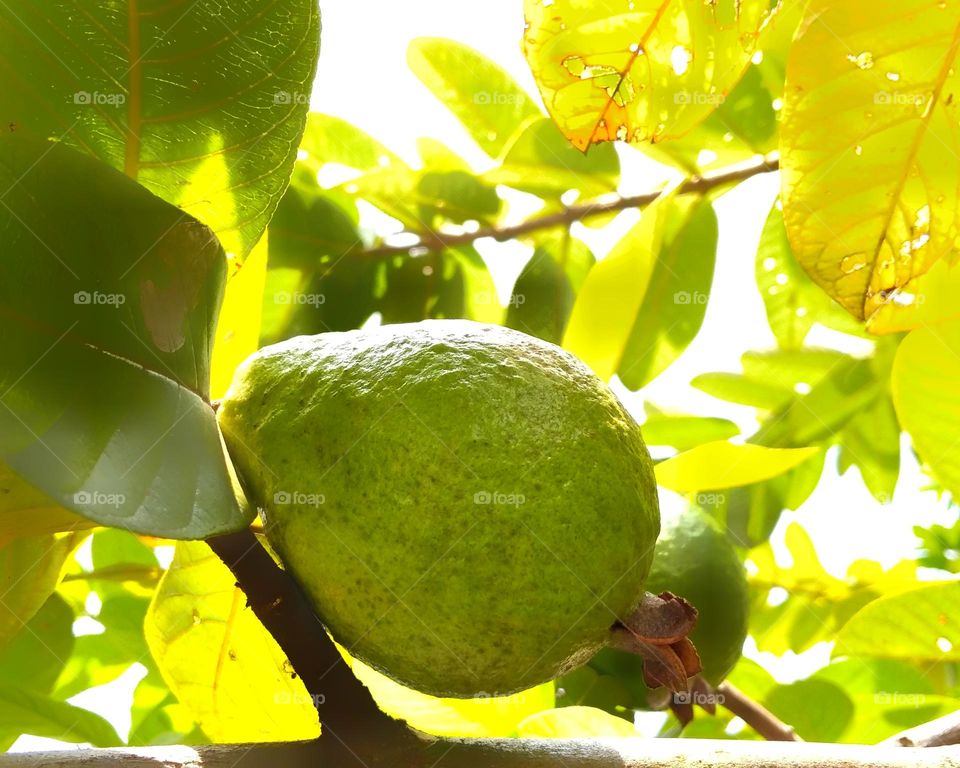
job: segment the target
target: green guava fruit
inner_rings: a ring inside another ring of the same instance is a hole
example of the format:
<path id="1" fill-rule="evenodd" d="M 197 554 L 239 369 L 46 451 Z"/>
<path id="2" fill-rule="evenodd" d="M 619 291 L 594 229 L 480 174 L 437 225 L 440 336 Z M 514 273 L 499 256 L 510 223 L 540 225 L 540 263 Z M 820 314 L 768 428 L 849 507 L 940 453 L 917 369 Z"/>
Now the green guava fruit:
<path id="1" fill-rule="evenodd" d="M 702 666 L 702 676 L 713 685 L 720 684 L 739 659 L 748 628 L 749 599 L 746 573 L 738 553 L 721 526 L 708 514 L 696 506 L 679 508 L 666 505 L 661 512 L 661 529 L 645 588 L 651 592 L 668 591 L 685 599 L 698 610 L 697 624 L 690 637 L 697 649 Z M 615 706 L 629 710 L 648 708 L 648 690 L 644 682 L 642 660 L 635 655 L 611 648 L 602 650 L 583 668 L 558 681 L 558 689 L 564 690 L 557 702 L 563 705 L 587 704 L 610 710 Z"/>
<path id="2" fill-rule="evenodd" d="M 510 329 L 464 321 L 442 320 L 296 338 L 262 349 L 241 366 L 218 412 L 218 421 L 245 491 L 262 512 L 268 541 L 309 598 L 328 630 L 350 653 L 403 684 L 433 695 L 457 697 L 510 693 L 548 681 L 585 662 L 608 643 L 613 628 L 640 603 L 660 523 L 653 467 L 638 427 L 609 389 L 574 357 L 551 344 Z"/>

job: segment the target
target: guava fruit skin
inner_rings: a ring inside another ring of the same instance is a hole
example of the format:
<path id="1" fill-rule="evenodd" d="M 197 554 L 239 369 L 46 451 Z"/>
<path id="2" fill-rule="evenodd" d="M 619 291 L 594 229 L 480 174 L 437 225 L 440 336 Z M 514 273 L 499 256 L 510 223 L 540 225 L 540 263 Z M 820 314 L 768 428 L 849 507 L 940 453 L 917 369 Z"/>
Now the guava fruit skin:
<path id="1" fill-rule="evenodd" d="M 651 461 L 638 427 L 613 394 L 579 360 L 550 344 L 503 327 L 443 320 L 292 339 L 261 350 L 241 367 L 217 414 L 225 440 L 247 494 L 263 512 L 268 541 L 309 597 L 334 638 L 355 656 L 407 686 L 438 696 L 504 694 L 534 686 L 584 663 L 606 643 L 612 623 L 628 615 L 641 597 L 659 527 L 658 503 Z"/>

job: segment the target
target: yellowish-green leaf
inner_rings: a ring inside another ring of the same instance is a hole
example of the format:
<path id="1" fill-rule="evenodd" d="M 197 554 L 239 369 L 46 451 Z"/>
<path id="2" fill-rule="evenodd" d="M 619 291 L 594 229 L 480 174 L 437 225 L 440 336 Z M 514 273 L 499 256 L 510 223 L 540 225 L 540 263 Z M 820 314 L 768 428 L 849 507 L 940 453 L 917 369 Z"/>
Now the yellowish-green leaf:
<path id="1" fill-rule="evenodd" d="M 601 379 L 608 381 L 618 369 L 636 318 L 642 304 L 662 241 L 670 198 L 661 198 L 645 210 L 639 222 L 623 237 L 606 257 L 590 270 L 573 307 L 563 340 L 563 347 L 581 358 Z"/>
<path id="2" fill-rule="evenodd" d="M 559 738 L 618 737 L 635 737 L 637 733 L 633 725 L 624 719 L 595 708 L 582 706 L 572 706 L 548 710 L 532 716 L 520 723 L 517 729 L 517 736 L 531 738 Z"/>
<path id="3" fill-rule="evenodd" d="M 940 259 L 955 260 L 955 243 L 960 222 L 960 189 L 955 182 L 960 169 L 960 101 L 955 97 L 960 81 L 960 5 L 936 0 L 881 0 L 870 5 L 869 23 L 864 24 L 864 5 L 858 0 L 813 0 L 789 55 L 781 137 L 785 223 L 797 258 L 816 283 L 874 332 L 881 333 L 916 325 L 907 312 L 923 305 L 928 282 L 924 277 Z"/>
<path id="4" fill-rule="evenodd" d="M 61 506 L 41 492 L 21 479 L 5 465 L 0 462 L 0 547 L 16 537 L 55 533 L 62 531 L 75 531 L 92 527 L 96 524 L 72 512 Z"/>
<path id="5" fill-rule="evenodd" d="M 900 345 L 894 362 L 891 380 L 893 402 L 901 425 L 910 435 L 917 451 L 936 477 L 956 498 L 960 498 L 960 448 L 957 443 L 960 425 L 960 319 L 937 326 L 920 328 L 910 333 Z"/>
<path id="6" fill-rule="evenodd" d="M 777 449 L 751 444 L 738 445 L 724 441 L 718 441 L 701 445 L 657 465 L 655 469 L 658 485 L 680 493 L 688 493 L 708 489 L 721 489 L 747 485 L 778 476 L 797 466 L 817 452 L 817 447 L 786 449 Z"/>
<path id="7" fill-rule="evenodd" d="M 268 236 L 266 232 L 246 260 L 228 280 L 219 317 L 211 366 L 211 398 L 218 399 L 224 395 L 229 386 L 237 366 L 257 349 L 260 335 L 262 298 L 266 279 L 268 247 Z"/>
<path id="8" fill-rule="evenodd" d="M 771 0 L 719 0 L 709 3 L 698 0 L 639 0 L 616 7 L 591 0 L 525 0 L 524 7 L 527 24 L 524 51 L 548 110 L 566 136 L 581 150 L 599 142 L 617 140 L 659 142 L 685 134 L 716 109 L 741 77 L 755 49 L 760 32 L 770 15 Z"/>
<path id="9" fill-rule="evenodd" d="M 480 697 L 472 699 L 444 699 L 432 697 L 404 687 L 357 660 L 348 658 L 356 675 L 370 690 L 381 709 L 394 717 L 405 721 L 413 728 L 433 735 L 445 737 L 505 737 L 513 735 L 522 720 L 555 706 L 554 686 L 552 682 L 506 697 Z"/>
<path id="10" fill-rule="evenodd" d="M 146 618 L 144 630 L 148 646 L 167 684 L 212 741 L 228 743 L 312 739 L 320 733 L 316 712 L 301 680 L 294 676 L 280 647 L 246 605 L 246 598 L 230 572 L 202 542 L 179 542 L 170 568 L 159 584 Z"/>
<path id="11" fill-rule="evenodd" d="M 19 537 L 0 547 L 0 647 L 11 638 L 30 620 L 56 588 L 64 563 L 82 535 L 70 533 Z"/>
<path id="12" fill-rule="evenodd" d="M 911 591 L 885 597 L 870 603 L 850 619 L 838 636 L 835 654 L 858 655 L 883 658 L 901 658 L 933 662 L 960 661 L 960 580 L 946 583 L 930 584 Z"/>

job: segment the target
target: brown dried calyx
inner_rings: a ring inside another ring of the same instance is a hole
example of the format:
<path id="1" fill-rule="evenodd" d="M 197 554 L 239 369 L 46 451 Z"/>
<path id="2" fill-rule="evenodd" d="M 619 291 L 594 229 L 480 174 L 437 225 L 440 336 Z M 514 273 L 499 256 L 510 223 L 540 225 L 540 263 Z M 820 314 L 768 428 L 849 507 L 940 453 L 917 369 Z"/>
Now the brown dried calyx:
<path id="1" fill-rule="evenodd" d="M 657 595 L 647 593 L 635 610 L 627 619 L 614 625 L 611 640 L 612 647 L 642 656 L 644 660 L 644 675 L 646 686 L 653 688 L 663 686 L 676 693 L 689 691 L 689 679 L 701 671 L 700 657 L 688 636 L 696 626 L 697 610 L 682 598 L 667 591 Z"/>

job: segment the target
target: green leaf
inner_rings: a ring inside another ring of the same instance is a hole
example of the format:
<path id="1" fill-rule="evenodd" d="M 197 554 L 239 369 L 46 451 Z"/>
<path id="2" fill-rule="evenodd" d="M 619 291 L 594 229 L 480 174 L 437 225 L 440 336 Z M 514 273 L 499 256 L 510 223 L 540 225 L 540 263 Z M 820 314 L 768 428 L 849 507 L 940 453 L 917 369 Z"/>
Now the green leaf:
<path id="1" fill-rule="evenodd" d="M 900 441 L 901 431 L 891 399 L 884 391 L 871 405 L 854 415 L 839 434 L 840 452 L 838 458 L 838 467 L 842 474 L 851 466 L 858 467 L 865 486 L 880 503 L 889 503 L 893 497 L 900 471 Z"/>
<path id="2" fill-rule="evenodd" d="M 521 722 L 517 729 L 517 735 L 523 738 L 551 738 L 555 739 L 609 737 L 636 737 L 636 731 L 632 723 L 598 709 L 580 706 L 573 706 L 549 710 L 532 716 Z"/>
<path id="3" fill-rule="evenodd" d="M 491 157 L 497 157 L 514 132 L 526 121 L 540 116 L 540 111 L 526 94 L 501 67 L 468 46 L 449 39 L 424 37 L 412 40 L 408 49 L 407 61 L 412 71 L 421 81 L 459 120 L 478 145 Z"/>
<path id="4" fill-rule="evenodd" d="M 558 0 L 546 4 L 538 0 L 525 0 L 524 11 L 527 24 L 523 48 L 547 109 L 567 137 L 582 151 L 597 142 L 615 140 L 660 142 L 684 134 L 714 111 L 745 71 L 773 4 L 768 0 L 746 0 L 736 3 L 713 4 L 691 3 L 674 0 L 638 0 L 629 6 L 616 9 L 587 0 Z"/>
<path id="5" fill-rule="evenodd" d="M 23 630 L 56 589 L 64 563 L 78 542 L 79 534 L 56 534 L 52 535 L 26 536 L 14 539 L 0 547 L 0 648 Z"/>
<path id="6" fill-rule="evenodd" d="M 589 365 L 601 379 L 608 381 L 617 371 L 644 298 L 663 241 L 672 198 L 660 198 L 645 209 L 639 222 L 616 244 L 608 255 L 590 270 L 575 302 L 563 339 L 563 346 Z"/>
<path id="7" fill-rule="evenodd" d="M 14 637 L 0 649 L 0 678 L 12 685 L 39 693 L 47 693 L 51 691 L 73 649 L 74 643 L 73 629 L 74 615 L 73 611 L 63 598 L 54 592 Z"/>
<path id="8" fill-rule="evenodd" d="M 795 395 L 792 389 L 779 383 L 772 383 L 754 380 L 742 374 L 728 373 L 708 373 L 697 376 L 692 380 L 690 385 L 718 399 L 766 410 L 775 410 Z"/>
<path id="9" fill-rule="evenodd" d="M 245 596 L 235 584 L 235 578 L 205 544 L 198 542 L 178 543 L 173 562 L 158 587 L 146 618 L 144 630 L 148 647 L 167 684 L 214 742 L 281 741 L 316 738 L 318 731 L 316 711 L 301 680 L 294 676 L 281 649 L 247 606 Z"/>
<path id="10" fill-rule="evenodd" d="M 565 230 L 562 234 L 542 239 L 537 245 L 532 256 L 519 275 L 514 286 L 507 311 L 505 325 L 556 344 L 561 342 L 579 288 L 595 262 L 593 254 L 581 240 L 574 238 Z"/>
<path id="11" fill-rule="evenodd" d="M 638 390 L 654 379 L 676 360 L 693 340 L 702 325 L 713 276 L 718 234 L 717 217 L 710 202 L 703 197 L 690 200 L 678 201 L 671 215 L 643 300 L 624 350 L 618 371 L 620 379 L 630 390 Z"/>
<path id="12" fill-rule="evenodd" d="M 484 174 L 483 179 L 494 184 L 502 184 L 555 202 L 570 190 L 577 190 L 581 200 L 616 191 L 620 173 L 620 161 L 613 146 L 598 146 L 585 154 L 569 143 L 553 121 L 546 117 L 531 121 L 507 148 L 500 166 Z"/>
<path id="13" fill-rule="evenodd" d="M 954 573 L 960 572 L 960 517 L 950 528 L 936 524 L 926 528 L 916 525 L 912 531 L 920 539 L 921 553 L 917 560 L 918 564 L 926 567 L 935 568 Z"/>
<path id="14" fill-rule="evenodd" d="M 800 737 L 807 741 L 832 742 L 837 740 L 853 718 L 854 704 L 842 688 L 825 680 L 811 678 L 784 685 L 780 685 L 772 689 L 764 701 L 765 706 L 784 722 L 789 723 Z"/>
<path id="15" fill-rule="evenodd" d="M 461 224 L 469 220 L 487 223 L 500 212 L 501 201 L 494 187 L 485 183 L 471 173 L 463 170 L 435 171 L 427 169 L 420 175 L 416 189 L 421 205 L 421 221 L 429 222 L 435 217 Z"/>
<path id="16" fill-rule="evenodd" d="M 96 522 L 171 537 L 201 537 L 243 526 L 249 521 L 236 506 L 212 409 L 208 406 L 209 360 L 225 272 L 224 254 L 210 230 L 107 166 L 57 144 L 10 136 L 0 139 L 0 186 L 8 190 L 0 216 L 5 251 L 0 266 L 0 389 L 5 407 L 0 412 L 0 460 L 54 501 Z"/>
<path id="17" fill-rule="evenodd" d="M 779 201 L 770 212 L 761 235 L 756 261 L 756 281 L 765 305 L 769 325 L 780 346 L 785 349 L 799 349 L 812 326 L 818 322 L 833 329 L 862 336 L 861 326 L 810 279 L 797 261 L 790 246 Z"/>
<path id="18" fill-rule="evenodd" d="M 76 743 L 88 743 L 95 747 L 116 747 L 122 744 L 113 726 L 96 714 L 64 702 L 51 699 L 41 694 L 3 684 L 0 688 L 0 722 L 4 731 L 10 733 L 22 733 Z"/>
<path id="19" fill-rule="evenodd" d="M 679 493 L 687 493 L 705 490 L 723 489 L 750 484 L 779 475 L 800 464 L 817 452 L 817 448 L 778 449 L 749 444 L 739 445 L 723 441 L 718 441 L 701 445 L 656 465 L 655 470 L 658 484 Z"/>
<path id="20" fill-rule="evenodd" d="M 372 170 L 392 165 L 406 166 L 399 158 L 382 144 L 360 129 L 340 118 L 320 113 L 312 112 L 307 115 L 306 125 L 300 148 L 309 155 L 305 162 L 314 173 L 324 164 L 335 163 L 359 170 Z"/>
<path id="21" fill-rule="evenodd" d="M 25 482 L 2 463 L 0 463 L 0 545 L 16 537 L 55 533 L 63 531 L 75 531 L 90 527 L 94 524 L 61 506 L 37 489 Z"/>
<path id="22" fill-rule="evenodd" d="M 705 443 L 725 440 L 739 435 L 739 428 L 733 422 L 719 418 L 677 415 L 655 413 L 650 415 L 642 425 L 642 434 L 647 445 L 672 447 L 679 451 L 685 451 Z"/>
<path id="23" fill-rule="evenodd" d="M 940 260 L 954 261 L 955 230 L 960 220 L 960 195 L 955 181 L 960 168 L 960 139 L 955 129 L 958 106 L 955 100 L 960 6 L 929 0 L 884 0 L 872 6 L 870 24 L 864 24 L 859 0 L 812 0 L 790 52 L 781 133 L 785 222 L 798 259 L 816 283 L 874 332 L 880 333 L 912 327 L 930 281 L 925 276 Z M 849 119 L 837 120 L 839 108 Z"/>
<path id="24" fill-rule="evenodd" d="M 892 398 L 900 424 L 910 435 L 916 450 L 938 480 L 950 491 L 954 498 L 960 498 L 960 453 L 956 449 L 957 436 L 960 432 L 960 391 L 955 384 L 960 378 L 960 319 L 935 327 L 920 328 L 910 333 L 902 342 L 896 355 L 891 378 Z"/>
<path id="25" fill-rule="evenodd" d="M 215 0 L 150 6 L 95 4 L 80 10 L 69 0 L 30 1 L 0 8 L 0 70 L 5 86 L 0 94 L 0 124 L 39 138 L 56 137 L 124 172 L 167 201 L 185 210 L 215 230 L 227 251 L 242 260 L 260 238 L 291 173 L 308 106 L 319 46 L 319 14 L 315 0 L 282 0 L 266 5 L 256 0 L 238 0 L 227 5 Z"/>
<path id="26" fill-rule="evenodd" d="M 884 597 L 869 604 L 852 617 L 842 629 L 837 639 L 836 653 L 860 655 L 869 657 L 911 659 L 931 662 L 960 661 L 960 626 L 956 618 L 960 613 L 960 581 L 927 585 L 910 591 Z"/>

